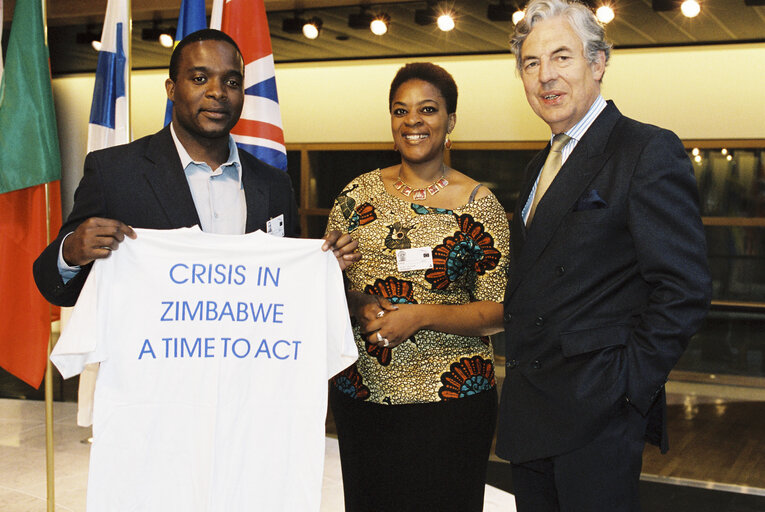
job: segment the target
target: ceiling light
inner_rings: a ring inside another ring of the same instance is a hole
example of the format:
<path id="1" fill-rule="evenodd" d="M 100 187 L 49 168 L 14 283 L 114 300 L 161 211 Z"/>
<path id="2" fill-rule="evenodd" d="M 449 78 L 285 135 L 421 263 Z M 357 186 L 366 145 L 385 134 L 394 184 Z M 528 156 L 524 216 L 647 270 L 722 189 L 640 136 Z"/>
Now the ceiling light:
<path id="1" fill-rule="evenodd" d="M 362 6 L 361 12 L 357 13 L 351 13 L 348 18 L 348 27 L 355 29 L 366 29 L 370 28 L 370 24 L 374 21 L 375 17 Z"/>
<path id="2" fill-rule="evenodd" d="M 282 31 L 286 33 L 293 34 L 301 34 L 306 21 L 300 16 L 301 12 L 295 12 L 292 18 L 285 18 L 282 23 Z"/>
<path id="3" fill-rule="evenodd" d="M 88 25 L 85 32 L 76 34 L 76 43 L 81 44 L 87 44 L 92 46 L 96 51 L 100 51 L 100 34 L 96 32 L 96 29 L 94 25 Z"/>
<path id="4" fill-rule="evenodd" d="M 316 39 L 319 35 L 322 25 L 322 21 L 319 17 L 314 17 L 306 21 L 302 28 L 302 32 L 305 37 L 309 39 Z"/>
<path id="5" fill-rule="evenodd" d="M 515 11 L 512 16 L 512 21 L 514 25 L 516 25 L 525 17 L 525 13 L 524 11 L 519 9 L 519 10 Z"/>
<path id="6" fill-rule="evenodd" d="M 506 4 L 506 0 L 500 0 L 498 4 L 489 4 L 487 11 L 487 17 L 490 21 L 503 22 L 511 21 L 513 13 L 514 8 Z"/>
<path id="7" fill-rule="evenodd" d="M 141 39 L 144 41 L 158 41 L 161 45 L 166 47 L 172 47 L 173 43 L 173 35 L 176 31 L 176 27 L 163 27 L 161 19 L 157 18 L 153 20 L 152 28 L 144 28 L 141 32 Z M 166 43 L 168 37 L 170 41 L 169 46 Z"/>
<path id="8" fill-rule="evenodd" d="M 691 18 L 697 16 L 700 12 L 701 8 L 699 2 L 695 0 L 685 0 L 681 5 L 681 11 L 686 17 Z"/>
<path id="9" fill-rule="evenodd" d="M 678 7 L 678 0 L 652 0 L 652 9 L 655 11 L 670 11 Z"/>
<path id="10" fill-rule="evenodd" d="M 159 42 L 162 46 L 166 48 L 170 48 L 173 47 L 174 43 L 174 39 L 171 35 L 167 33 L 164 33 L 159 36 Z"/>
<path id="11" fill-rule="evenodd" d="M 387 13 L 382 13 L 375 17 L 371 22 L 369 26 L 372 33 L 379 36 L 383 35 L 387 33 L 390 22 L 390 17 Z"/>
<path id="12" fill-rule="evenodd" d="M 424 9 L 415 9 L 415 16 L 414 20 L 416 24 L 425 26 L 436 22 L 435 2 L 428 2 L 428 6 Z"/>
<path id="13" fill-rule="evenodd" d="M 700 152 L 699 148 L 693 148 L 692 151 L 692 155 L 696 156 L 700 154 Z"/>
<path id="14" fill-rule="evenodd" d="M 453 16 L 451 13 L 445 13 L 440 15 L 437 19 L 437 25 L 440 30 L 446 32 L 453 30 L 455 28 L 455 24 Z"/>
<path id="15" fill-rule="evenodd" d="M 610 6 L 604 5 L 596 9 L 596 15 L 599 21 L 605 24 L 609 23 L 614 19 L 615 15 L 613 10 Z"/>
<path id="16" fill-rule="evenodd" d="M 727 155 L 728 153 L 728 152 L 727 148 L 723 148 L 722 150 L 721 148 L 721 154 L 723 155 Z"/>
<path id="17" fill-rule="evenodd" d="M 732 161 L 733 158 L 732 155 L 731 156 L 730 154 L 726 156 L 726 160 L 728 161 Z"/>

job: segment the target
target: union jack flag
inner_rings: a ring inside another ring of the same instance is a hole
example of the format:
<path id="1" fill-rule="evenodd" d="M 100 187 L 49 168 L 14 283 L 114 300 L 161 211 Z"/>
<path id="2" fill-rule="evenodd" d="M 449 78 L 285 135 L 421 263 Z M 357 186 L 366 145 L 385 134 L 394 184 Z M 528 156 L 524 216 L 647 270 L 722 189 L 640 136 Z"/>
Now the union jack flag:
<path id="1" fill-rule="evenodd" d="M 210 27 L 221 30 L 233 38 L 241 50 L 245 65 L 245 99 L 241 118 L 231 132 L 238 146 L 266 163 L 283 170 L 287 169 L 286 151 L 275 78 L 274 62 L 265 8 L 263 0 L 214 0 Z"/>

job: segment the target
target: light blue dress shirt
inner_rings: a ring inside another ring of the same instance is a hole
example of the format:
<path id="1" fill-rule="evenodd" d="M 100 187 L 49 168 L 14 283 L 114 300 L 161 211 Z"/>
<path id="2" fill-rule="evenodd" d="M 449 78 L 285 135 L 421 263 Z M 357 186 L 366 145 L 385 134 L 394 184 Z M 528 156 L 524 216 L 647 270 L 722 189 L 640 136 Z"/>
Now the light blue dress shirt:
<path id="1" fill-rule="evenodd" d="M 223 234 L 244 234 L 246 226 L 246 201 L 241 179 L 242 170 L 237 147 L 233 138 L 229 134 L 229 155 L 227 161 L 213 171 L 205 162 L 195 162 L 180 142 L 171 123 L 170 129 L 191 193 L 200 222 L 202 231 Z M 80 266 L 68 266 L 63 258 L 63 240 L 59 250 L 58 268 L 64 284 L 80 272 Z"/>
<path id="2" fill-rule="evenodd" d="M 565 132 L 571 139 L 563 148 L 561 152 L 563 165 L 578 143 L 589 128 L 602 111 L 606 108 L 607 103 L 601 95 L 599 95 L 588 110 L 586 114 L 570 129 Z M 535 196 L 539 177 L 538 175 L 524 207 L 522 211 L 522 217 L 525 225 L 527 222 L 531 205 Z M 551 134 L 550 143 L 552 143 L 553 137 L 557 134 Z"/>

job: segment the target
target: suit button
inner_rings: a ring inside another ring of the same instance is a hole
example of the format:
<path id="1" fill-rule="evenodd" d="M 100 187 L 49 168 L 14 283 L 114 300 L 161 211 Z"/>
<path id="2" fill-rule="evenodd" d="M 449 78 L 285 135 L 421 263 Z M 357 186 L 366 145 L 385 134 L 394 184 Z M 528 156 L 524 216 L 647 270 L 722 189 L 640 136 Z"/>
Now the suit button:
<path id="1" fill-rule="evenodd" d="M 512 369 L 516 368 L 518 366 L 518 362 L 516 360 L 512 359 L 506 362 L 506 367 Z"/>
<path id="2" fill-rule="evenodd" d="M 504 321 L 506 322 L 510 322 L 512 318 L 512 314 L 510 312 L 506 312 L 504 315 Z"/>
<path id="3" fill-rule="evenodd" d="M 564 266 L 558 266 L 556 269 L 556 274 L 559 276 L 563 276 L 565 272 L 566 271 Z"/>
<path id="4" fill-rule="evenodd" d="M 532 367 L 535 369 L 540 369 L 541 367 L 542 366 L 540 361 L 536 360 L 534 362 L 533 360 Z"/>
<path id="5" fill-rule="evenodd" d="M 535 321 L 535 325 L 539 327 L 543 325 L 544 325 L 545 321 L 543 317 L 539 316 L 541 317 L 537 317 Z"/>

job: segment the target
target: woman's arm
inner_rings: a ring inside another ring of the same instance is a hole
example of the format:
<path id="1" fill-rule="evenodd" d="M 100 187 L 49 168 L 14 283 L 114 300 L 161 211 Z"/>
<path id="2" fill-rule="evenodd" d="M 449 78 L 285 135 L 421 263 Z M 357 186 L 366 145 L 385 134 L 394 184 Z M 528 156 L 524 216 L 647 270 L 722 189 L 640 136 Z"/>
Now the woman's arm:
<path id="1" fill-rule="evenodd" d="M 473 302 L 461 305 L 415 304 L 405 304 L 393 305 L 384 298 L 355 292 L 349 303 L 353 315 L 359 323 L 362 332 L 366 340 L 373 344 L 390 347 L 395 346 L 409 338 L 418 331 L 425 329 L 452 334 L 468 336 L 481 336 L 494 334 L 503 330 L 502 320 L 503 308 L 501 303 L 486 301 Z M 382 340 L 378 339 L 378 332 Z M 387 346 L 384 339 L 388 340 Z"/>

